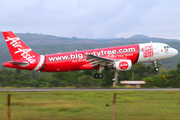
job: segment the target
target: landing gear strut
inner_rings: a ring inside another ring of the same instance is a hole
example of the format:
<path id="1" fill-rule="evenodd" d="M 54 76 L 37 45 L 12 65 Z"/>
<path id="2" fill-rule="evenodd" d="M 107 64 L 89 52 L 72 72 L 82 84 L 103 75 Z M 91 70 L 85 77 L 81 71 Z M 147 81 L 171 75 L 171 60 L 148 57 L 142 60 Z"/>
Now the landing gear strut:
<path id="1" fill-rule="evenodd" d="M 96 73 L 94 74 L 94 78 L 99 79 L 97 78 L 102 79 L 103 78 L 103 74 L 100 72 L 105 68 L 103 66 L 99 66 L 99 74 L 98 74 L 96 69 Z"/>
<path id="2" fill-rule="evenodd" d="M 158 66 L 157 65 L 157 60 L 155 61 L 154 62 L 155 71 L 158 72 L 159 70 Z"/>

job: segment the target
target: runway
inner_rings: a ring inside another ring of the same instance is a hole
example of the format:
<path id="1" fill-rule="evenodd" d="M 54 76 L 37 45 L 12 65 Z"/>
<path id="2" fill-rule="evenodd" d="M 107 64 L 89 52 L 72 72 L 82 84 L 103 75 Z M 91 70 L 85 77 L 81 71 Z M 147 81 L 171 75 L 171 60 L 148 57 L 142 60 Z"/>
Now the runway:
<path id="1" fill-rule="evenodd" d="M 0 88 L 0 92 L 8 91 L 19 92 L 43 92 L 58 91 L 180 91 L 180 88 L 8 88 L 10 89 L 6 88 L 2 88 L 1 90 Z"/>

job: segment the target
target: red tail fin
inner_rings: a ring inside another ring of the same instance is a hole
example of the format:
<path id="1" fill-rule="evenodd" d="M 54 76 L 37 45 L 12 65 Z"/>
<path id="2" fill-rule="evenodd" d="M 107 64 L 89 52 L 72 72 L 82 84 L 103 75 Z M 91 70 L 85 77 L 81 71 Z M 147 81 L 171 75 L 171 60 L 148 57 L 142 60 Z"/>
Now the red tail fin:
<path id="1" fill-rule="evenodd" d="M 42 65 L 43 65 L 45 57 L 43 56 L 45 55 L 40 55 L 36 53 L 30 48 L 19 38 L 12 32 L 10 31 L 6 32 L 3 32 L 4 37 L 7 45 L 8 47 L 13 60 L 14 61 L 10 61 L 3 64 L 5 65 L 3 66 L 8 67 L 20 69 L 35 70 L 39 70 Z"/>
<path id="2" fill-rule="evenodd" d="M 16 60 L 25 59 L 31 63 L 34 63 L 35 61 L 35 55 L 38 55 L 28 47 L 21 39 L 16 36 L 13 32 L 9 31 L 10 32 L 3 32 L 4 37 L 8 47 L 13 60 Z"/>

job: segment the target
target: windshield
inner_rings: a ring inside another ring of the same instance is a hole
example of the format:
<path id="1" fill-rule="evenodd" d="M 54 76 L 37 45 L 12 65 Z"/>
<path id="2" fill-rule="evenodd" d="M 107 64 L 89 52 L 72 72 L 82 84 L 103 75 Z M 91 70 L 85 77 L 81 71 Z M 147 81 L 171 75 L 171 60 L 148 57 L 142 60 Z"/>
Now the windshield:
<path id="1" fill-rule="evenodd" d="M 165 49 L 171 48 L 168 46 L 164 46 L 164 50 Z"/>

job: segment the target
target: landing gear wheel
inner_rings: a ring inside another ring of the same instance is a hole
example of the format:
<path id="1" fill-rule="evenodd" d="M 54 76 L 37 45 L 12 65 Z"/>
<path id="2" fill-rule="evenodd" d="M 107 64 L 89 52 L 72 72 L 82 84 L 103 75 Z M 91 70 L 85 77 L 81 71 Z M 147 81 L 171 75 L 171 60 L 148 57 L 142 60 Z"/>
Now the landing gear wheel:
<path id="1" fill-rule="evenodd" d="M 99 73 L 98 77 L 99 75 L 99 79 L 102 79 L 103 78 L 103 74 L 101 73 Z"/>
<path id="2" fill-rule="evenodd" d="M 94 76 L 94 78 L 98 79 L 99 78 L 99 74 L 97 73 L 95 73 Z"/>
<path id="3" fill-rule="evenodd" d="M 155 71 L 158 72 L 159 70 L 158 66 L 156 69 L 155 67 Z"/>
<path id="4" fill-rule="evenodd" d="M 155 61 L 154 62 L 155 71 L 158 72 L 159 70 L 157 63 L 159 61 L 157 60 Z"/>

